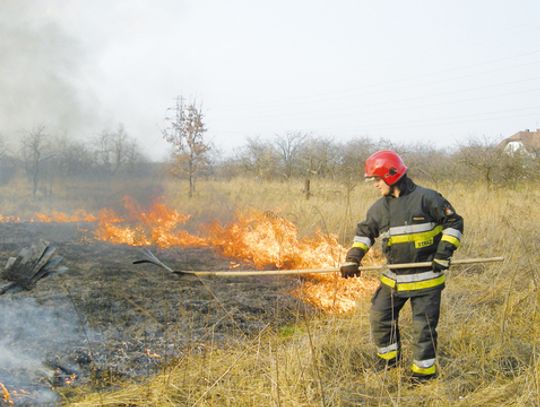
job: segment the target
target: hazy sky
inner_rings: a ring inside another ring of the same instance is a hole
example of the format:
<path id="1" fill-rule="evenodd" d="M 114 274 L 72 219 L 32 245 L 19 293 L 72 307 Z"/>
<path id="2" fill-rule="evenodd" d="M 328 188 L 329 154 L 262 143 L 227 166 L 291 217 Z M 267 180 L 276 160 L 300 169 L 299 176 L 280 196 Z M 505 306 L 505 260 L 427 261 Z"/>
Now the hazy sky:
<path id="1" fill-rule="evenodd" d="M 247 137 L 269 138 L 293 130 L 344 141 L 363 136 L 384 137 L 397 142 L 434 143 L 438 146 L 453 146 L 471 137 L 501 138 L 526 128 L 540 128 L 540 2 L 536 0 L 444 1 L 433 0 L 415 1 L 213 0 L 174 1 L 0 0 L 0 134 L 13 141 L 40 123 L 51 133 L 89 139 L 102 129 L 116 127 L 120 121 L 154 159 L 164 157 L 168 147 L 159 134 L 167 108 L 178 94 L 200 102 L 206 115 L 209 138 L 226 153 L 244 144 Z"/>

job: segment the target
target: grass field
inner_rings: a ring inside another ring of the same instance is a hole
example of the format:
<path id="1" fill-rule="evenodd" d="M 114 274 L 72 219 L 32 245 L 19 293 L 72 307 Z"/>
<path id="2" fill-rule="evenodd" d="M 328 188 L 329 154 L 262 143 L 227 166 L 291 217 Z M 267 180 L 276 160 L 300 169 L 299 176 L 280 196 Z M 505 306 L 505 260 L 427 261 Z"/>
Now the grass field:
<path id="1" fill-rule="evenodd" d="M 125 384 L 110 392 L 94 393 L 87 389 L 65 392 L 66 404 L 77 406 L 273 406 L 540 406 L 540 275 L 539 271 L 540 187 L 521 184 L 512 189 L 489 190 L 482 184 L 440 184 L 435 187 L 451 201 L 465 220 L 465 239 L 455 258 L 505 255 L 505 262 L 496 264 L 463 266 L 451 269 L 444 294 L 439 332 L 438 379 L 420 386 L 411 385 L 407 379 L 408 367 L 412 359 L 410 341 L 411 316 L 409 306 L 405 308 L 401 318 L 404 354 L 403 365 L 394 370 L 378 372 L 373 369 L 374 349 L 370 339 L 368 313 L 370 302 L 369 295 L 361 297 L 354 311 L 345 315 L 319 314 L 315 316 L 298 315 L 296 324 L 279 328 L 269 326 L 251 339 L 235 344 L 208 348 L 203 352 L 187 352 L 185 357 L 165 367 L 161 374 L 141 384 Z M 313 182 L 313 197 L 307 201 L 303 196 L 301 182 L 260 182 L 248 179 L 199 182 L 196 196 L 188 201 L 185 186 L 166 181 L 161 189 L 167 204 L 182 212 L 191 214 L 194 223 L 215 219 L 228 220 L 237 212 L 252 208 L 274 211 L 295 223 L 301 235 L 310 235 L 316 230 L 337 234 L 343 245 L 348 246 L 355 226 L 378 195 L 368 185 L 360 184 L 348 194 L 344 186 L 326 181 Z M 144 188 L 148 180 L 139 182 L 139 188 Z M 62 201 L 71 199 L 66 191 Z"/>

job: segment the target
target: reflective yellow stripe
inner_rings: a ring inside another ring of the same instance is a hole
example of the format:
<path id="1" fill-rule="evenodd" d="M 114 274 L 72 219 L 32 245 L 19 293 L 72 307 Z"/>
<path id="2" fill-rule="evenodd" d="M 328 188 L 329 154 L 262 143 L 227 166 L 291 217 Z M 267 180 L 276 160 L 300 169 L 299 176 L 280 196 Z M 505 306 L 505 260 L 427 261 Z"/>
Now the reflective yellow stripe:
<path id="1" fill-rule="evenodd" d="M 354 248 L 360 248 L 364 250 L 365 251 L 366 251 L 370 248 L 367 245 L 361 242 L 354 242 L 352 246 Z"/>
<path id="2" fill-rule="evenodd" d="M 395 281 L 383 275 L 381 275 L 380 279 L 382 283 L 392 288 L 397 287 L 397 291 L 411 291 L 431 288 L 444 284 L 446 276 L 443 274 L 436 278 L 423 281 L 406 283 L 402 283 L 396 284 Z"/>
<path id="3" fill-rule="evenodd" d="M 432 366 L 428 368 L 426 368 L 418 367 L 417 365 L 413 364 L 411 365 L 411 369 L 414 373 L 424 375 L 431 375 L 436 373 L 436 368 L 435 364 Z"/>
<path id="4" fill-rule="evenodd" d="M 379 353 L 377 353 L 377 356 L 385 360 L 389 360 L 393 359 L 397 357 L 398 353 L 397 351 L 391 351 L 383 354 Z"/>
<path id="5" fill-rule="evenodd" d="M 407 291 L 425 289 L 434 287 L 444 284 L 446 276 L 443 273 L 440 277 L 433 279 L 418 282 L 408 283 L 401 283 L 397 285 L 397 291 Z"/>
<path id="6" fill-rule="evenodd" d="M 383 275 L 381 275 L 380 279 L 382 283 L 392 288 L 396 285 L 396 282 L 393 280 Z"/>
<path id="7" fill-rule="evenodd" d="M 425 247 L 433 244 L 433 238 L 439 234 L 440 234 L 443 229 L 442 225 L 437 225 L 433 230 L 425 232 L 407 234 L 403 235 L 392 236 L 389 238 L 388 245 L 390 246 L 396 244 L 414 242 L 416 248 Z"/>
<path id="8" fill-rule="evenodd" d="M 447 235 L 443 235 L 441 241 L 446 241 L 453 245 L 457 248 L 460 246 L 460 240 L 453 236 Z"/>

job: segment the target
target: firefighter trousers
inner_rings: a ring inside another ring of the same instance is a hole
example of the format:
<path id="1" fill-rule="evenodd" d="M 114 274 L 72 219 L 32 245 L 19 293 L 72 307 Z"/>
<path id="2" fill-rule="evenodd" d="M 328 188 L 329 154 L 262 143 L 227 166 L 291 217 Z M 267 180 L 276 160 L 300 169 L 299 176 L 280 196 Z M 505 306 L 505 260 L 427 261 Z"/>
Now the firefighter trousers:
<path id="1" fill-rule="evenodd" d="M 430 375 L 435 374 L 435 357 L 437 342 L 437 326 L 440 313 L 441 289 L 432 290 L 406 295 L 398 295 L 394 290 L 382 284 L 373 295 L 370 317 L 372 336 L 376 346 L 378 357 L 389 362 L 394 362 L 399 359 L 400 347 L 400 335 L 398 322 L 400 311 L 409 298 L 411 302 L 413 326 L 413 364 L 411 368 L 416 375 Z"/>

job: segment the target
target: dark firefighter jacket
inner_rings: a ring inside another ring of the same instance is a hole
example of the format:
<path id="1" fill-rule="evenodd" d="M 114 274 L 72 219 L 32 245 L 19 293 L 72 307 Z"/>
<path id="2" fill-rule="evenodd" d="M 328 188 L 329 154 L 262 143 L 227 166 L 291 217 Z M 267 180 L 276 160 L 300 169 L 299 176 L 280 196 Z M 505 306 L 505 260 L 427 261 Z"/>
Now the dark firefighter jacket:
<path id="1" fill-rule="evenodd" d="M 450 258 L 455 249 L 459 247 L 463 231 L 463 218 L 457 214 L 451 204 L 440 194 L 433 190 L 416 185 L 411 179 L 405 178 L 399 185 L 401 193 L 399 197 L 385 196 L 376 201 L 368 211 L 366 219 L 357 225 L 353 246 L 347 256 L 347 261 L 359 261 L 374 243 L 375 239 L 380 237 L 383 251 L 389 264 L 417 262 L 430 262 L 435 258 L 445 260 Z M 382 283 L 405 295 L 423 292 L 431 289 L 444 287 L 445 275 L 427 268 L 413 268 L 409 269 L 387 270 L 380 276 Z"/>

